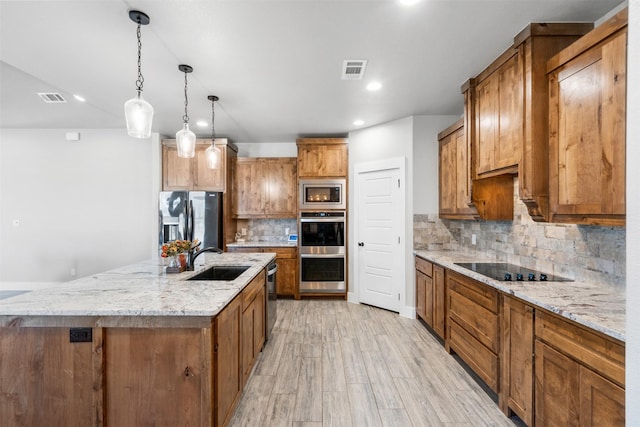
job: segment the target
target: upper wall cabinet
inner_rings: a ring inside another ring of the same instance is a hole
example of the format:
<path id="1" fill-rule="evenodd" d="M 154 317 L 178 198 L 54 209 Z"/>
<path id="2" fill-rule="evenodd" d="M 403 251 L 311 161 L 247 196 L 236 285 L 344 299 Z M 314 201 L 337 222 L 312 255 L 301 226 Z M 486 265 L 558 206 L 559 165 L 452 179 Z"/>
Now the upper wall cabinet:
<path id="1" fill-rule="evenodd" d="M 237 158 L 234 183 L 233 215 L 237 218 L 295 218 L 297 214 L 297 192 L 296 167 L 297 163 L 295 158 Z"/>
<path id="2" fill-rule="evenodd" d="M 343 138 L 297 138 L 298 154 L 298 176 L 301 178 L 311 177 L 315 178 L 336 177 L 347 177 L 348 173 L 348 151 L 347 140 Z"/>
<path id="3" fill-rule="evenodd" d="M 565 222 L 582 224 L 625 225 L 625 153 L 627 8 L 548 61 L 549 94 L 550 170 L 550 220 L 554 222 Z"/>
<path id="4" fill-rule="evenodd" d="M 501 175 L 519 175 L 520 197 L 527 206 L 533 219 L 544 222 L 548 213 L 548 85 L 546 75 L 546 63 L 548 59 L 589 31 L 593 25 L 589 23 L 531 23 L 515 37 L 513 45 L 476 77 L 461 87 L 465 97 L 465 106 L 467 137 L 472 156 L 471 172 L 474 182 Z M 504 179 L 505 191 L 509 191 L 509 180 Z"/>
<path id="5" fill-rule="evenodd" d="M 469 174 L 468 153 L 466 145 L 465 132 L 463 118 L 438 134 L 439 146 L 439 218 L 456 219 L 478 219 L 478 213 L 473 207 L 469 207 L 471 182 Z"/>
<path id="6" fill-rule="evenodd" d="M 175 139 L 166 139 L 162 141 L 163 149 L 162 174 L 163 181 L 162 186 L 164 191 L 192 190 L 225 192 L 227 188 L 229 163 L 229 158 L 236 156 L 237 149 L 233 143 L 223 138 L 217 138 L 214 143 L 221 151 L 222 157 L 219 168 L 211 170 L 207 167 L 206 150 L 211 145 L 211 139 L 197 139 L 196 144 L 196 152 L 195 157 L 187 159 L 178 157 Z"/>

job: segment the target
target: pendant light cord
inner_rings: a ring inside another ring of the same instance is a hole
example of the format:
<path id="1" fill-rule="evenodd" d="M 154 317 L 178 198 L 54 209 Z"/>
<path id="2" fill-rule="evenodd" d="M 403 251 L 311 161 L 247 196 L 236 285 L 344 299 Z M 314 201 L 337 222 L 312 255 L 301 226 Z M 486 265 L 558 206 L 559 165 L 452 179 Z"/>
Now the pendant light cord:
<path id="1" fill-rule="evenodd" d="M 143 89 L 144 78 L 141 72 L 141 50 L 142 46 L 141 41 L 141 24 L 142 23 L 138 22 L 137 29 L 138 51 L 138 59 L 137 63 L 138 69 L 138 77 L 136 81 L 136 86 L 139 96 Z"/>
<path id="2" fill-rule="evenodd" d="M 212 144 L 214 143 L 215 137 L 215 129 L 214 125 L 215 121 L 215 110 L 214 105 L 215 107 L 215 101 L 212 101 L 212 140 Z"/>
<path id="3" fill-rule="evenodd" d="M 185 86 L 184 90 L 185 100 L 184 106 L 185 104 L 185 115 L 184 113 L 183 119 L 184 123 L 188 123 L 189 122 L 188 111 L 188 102 L 187 83 L 187 72 L 185 72 Z"/>

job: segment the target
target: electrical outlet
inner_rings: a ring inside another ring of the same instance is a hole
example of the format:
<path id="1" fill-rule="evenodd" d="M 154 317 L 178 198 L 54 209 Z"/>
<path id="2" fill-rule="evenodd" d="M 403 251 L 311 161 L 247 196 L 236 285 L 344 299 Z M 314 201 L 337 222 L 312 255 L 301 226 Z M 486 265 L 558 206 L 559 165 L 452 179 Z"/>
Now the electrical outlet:
<path id="1" fill-rule="evenodd" d="M 286 227 L 288 228 L 285 228 L 285 235 L 289 235 L 290 233 L 290 228 Z"/>
<path id="2" fill-rule="evenodd" d="M 476 245 L 477 241 L 476 234 L 472 234 L 471 237 L 471 243 L 472 245 Z"/>
<path id="3" fill-rule="evenodd" d="M 246 236 L 247 232 L 247 229 L 245 228 L 241 228 L 241 234 L 242 236 Z"/>
<path id="4" fill-rule="evenodd" d="M 71 343 L 82 342 L 92 342 L 92 328 L 70 328 L 69 333 L 69 340 Z"/>
<path id="5" fill-rule="evenodd" d="M 70 276 L 75 277 L 77 275 L 77 271 L 76 268 L 71 268 L 70 271 Z"/>

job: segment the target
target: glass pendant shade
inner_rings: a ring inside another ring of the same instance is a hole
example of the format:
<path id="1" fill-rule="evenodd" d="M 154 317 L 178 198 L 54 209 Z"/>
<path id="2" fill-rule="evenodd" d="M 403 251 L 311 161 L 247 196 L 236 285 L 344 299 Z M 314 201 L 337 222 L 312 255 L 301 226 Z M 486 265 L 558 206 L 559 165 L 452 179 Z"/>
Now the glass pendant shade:
<path id="1" fill-rule="evenodd" d="M 221 150 L 212 142 L 211 146 L 207 148 L 206 153 L 207 164 L 209 169 L 218 169 L 220 164 Z"/>
<path id="2" fill-rule="evenodd" d="M 176 139 L 178 156 L 182 158 L 193 158 L 195 155 L 196 135 L 191 131 L 190 131 L 188 123 L 184 123 L 183 129 L 176 133 Z"/>
<path id="3" fill-rule="evenodd" d="M 137 96 L 125 102 L 124 107 L 128 135 L 137 138 L 149 138 L 151 134 L 152 121 L 154 112 L 153 108 L 142 96 L 139 92 Z"/>

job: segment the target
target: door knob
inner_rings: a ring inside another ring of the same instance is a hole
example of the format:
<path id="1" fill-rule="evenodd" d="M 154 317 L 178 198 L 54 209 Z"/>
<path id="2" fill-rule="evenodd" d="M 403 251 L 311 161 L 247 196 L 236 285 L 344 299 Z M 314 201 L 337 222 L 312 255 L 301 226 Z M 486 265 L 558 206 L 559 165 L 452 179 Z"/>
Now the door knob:
<path id="1" fill-rule="evenodd" d="M 363 247 L 364 246 L 364 242 L 360 242 L 359 241 L 358 246 Z"/>

